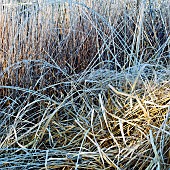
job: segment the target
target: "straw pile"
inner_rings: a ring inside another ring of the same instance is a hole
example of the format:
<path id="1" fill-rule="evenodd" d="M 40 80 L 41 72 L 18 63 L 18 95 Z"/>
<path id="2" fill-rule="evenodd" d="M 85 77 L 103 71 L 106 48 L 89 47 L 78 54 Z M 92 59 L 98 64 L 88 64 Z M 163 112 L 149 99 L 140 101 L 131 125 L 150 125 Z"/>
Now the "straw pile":
<path id="1" fill-rule="evenodd" d="M 99 0 L 84 2 L 76 1 L 48 3 L 44 2 L 15 3 L 12 7 L 5 3 L 1 6 L 0 21 L 0 140 L 0 169 L 105 169 L 136 170 L 168 169 L 170 165 L 170 82 L 169 20 L 168 1 L 151 3 L 140 3 L 140 7 L 136 7 L 136 3 L 129 1 L 125 5 L 124 1 L 116 2 Z"/>

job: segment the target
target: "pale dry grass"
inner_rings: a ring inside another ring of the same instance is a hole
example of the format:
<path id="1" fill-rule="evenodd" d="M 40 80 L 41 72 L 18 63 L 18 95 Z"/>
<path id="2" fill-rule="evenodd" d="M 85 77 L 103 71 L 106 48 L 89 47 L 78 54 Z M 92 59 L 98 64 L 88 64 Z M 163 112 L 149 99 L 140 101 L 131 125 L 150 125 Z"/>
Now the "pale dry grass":
<path id="1" fill-rule="evenodd" d="M 170 88 L 169 23 L 168 1 L 163 3 L 141 4 L 138 14 L 135 2 L 117 3 L 99 0 L 100 1 L 75 1 L 51 3 L 27 4 L 27 8 L 23 9 L 23 4 L 17 4 L 12 7 L 8 5 L 1 6 L 0 29 L 0 155 L 0 169 L 119 169 L 123 170 L 136 169 L 168 169 L 170 165 Z"/>

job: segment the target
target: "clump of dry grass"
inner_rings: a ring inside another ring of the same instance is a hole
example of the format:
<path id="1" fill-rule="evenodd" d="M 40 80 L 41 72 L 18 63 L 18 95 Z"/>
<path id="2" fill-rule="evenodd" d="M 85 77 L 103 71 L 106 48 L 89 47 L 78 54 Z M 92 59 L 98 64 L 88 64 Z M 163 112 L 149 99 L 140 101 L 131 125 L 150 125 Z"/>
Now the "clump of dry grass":
<path id="1" fill-rule="evenodd" d="M 95 2 L 70 2 L 23 4 L 16 4 L 11 11 L 8 5 L 1 6 L 0 31 L 0 117 L 0 167 L 6 169 L 92 169 L 160 169 L 167 169 L 170 164 L 170 124 L 169 120 L 170 110 L 170 84 L 169 27 L 168 2 L 149 4 L 142 3 L 138 14 L 135 3 L 115 4 L 111 1 L 101 1 Z"/>

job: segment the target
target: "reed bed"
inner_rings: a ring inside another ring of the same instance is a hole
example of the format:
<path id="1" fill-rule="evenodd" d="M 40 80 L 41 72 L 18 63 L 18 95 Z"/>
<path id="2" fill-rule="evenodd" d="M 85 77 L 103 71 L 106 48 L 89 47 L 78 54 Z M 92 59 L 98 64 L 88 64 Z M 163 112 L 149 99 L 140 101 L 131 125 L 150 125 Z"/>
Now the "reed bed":
<path id="1" fill-rule="evenodd" d="M 88 1 L 47 1 L 43 0 L 31 1 L 4 0 L 0 8 L 0 169 L 102 169 L 132 170 L 141 169 L 152 170 L 167 170 L 170 166 L 170 64 L 170 48 L 169 44 L 170 22 L 169 5 L 168 1 L 112 1 L 94 0 Z"/>

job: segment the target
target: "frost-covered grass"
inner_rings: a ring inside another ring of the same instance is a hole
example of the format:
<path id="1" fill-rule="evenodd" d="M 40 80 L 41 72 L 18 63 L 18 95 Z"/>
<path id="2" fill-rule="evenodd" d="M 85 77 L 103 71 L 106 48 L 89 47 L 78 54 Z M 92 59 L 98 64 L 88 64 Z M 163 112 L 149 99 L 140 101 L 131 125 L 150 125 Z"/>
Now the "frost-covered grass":
<path id="1" fill-rule="evenodd" d="M 137 8 L 136 1 L 105 1 L 101 0 L 93 1 L 54 1 L 50 3 L 39 1 L 40 3 L 9 1 L 0 6 L 0 137 L 0 169 L 7 169 L 121 169 L 125 170 L 134 169 L 167 169 L 170 165 L 170 119 L 170 49 L 169 45 L 170 21 L 169 6 L 168 1 L 157 2 L 157 1 L 142 3 Z M 16 5 L 8 5 L 14 3 Z"/>

